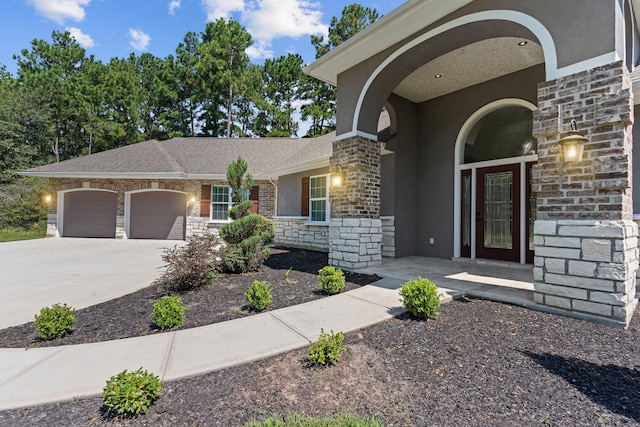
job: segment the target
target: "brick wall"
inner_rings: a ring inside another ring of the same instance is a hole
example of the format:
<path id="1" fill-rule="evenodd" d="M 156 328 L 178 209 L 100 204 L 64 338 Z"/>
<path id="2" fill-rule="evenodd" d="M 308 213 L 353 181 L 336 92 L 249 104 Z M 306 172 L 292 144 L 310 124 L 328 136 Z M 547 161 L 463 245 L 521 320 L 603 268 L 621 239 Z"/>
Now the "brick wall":
<path id="1" fill-rule="evenodd" d="M 631 171 L 633 108 L 630 79 L 626 68 L 620 61 L 611 64 L 540 84 L 538 88 L 538 110 L 535 115 L 533 132 L 538 141 L 538 161 L 533 170 L 533 191 L 537 193 L 538 203 L 537 217 L 541 219 L 617 219 L 632 220 Z M 576 120 L 580 132 L 589 138 L 584 148 L 583 161 L 572 165 L 563 165 L 560 140 L 569 131 L 572 118 Z"/>

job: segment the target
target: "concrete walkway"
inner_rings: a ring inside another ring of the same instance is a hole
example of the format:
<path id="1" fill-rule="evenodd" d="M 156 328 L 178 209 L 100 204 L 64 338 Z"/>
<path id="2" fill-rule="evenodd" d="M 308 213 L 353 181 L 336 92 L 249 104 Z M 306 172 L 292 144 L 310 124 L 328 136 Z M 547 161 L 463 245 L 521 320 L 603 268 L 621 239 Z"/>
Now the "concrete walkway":
<path id="1" fill-rule="evenodd" d="M 438 284 L 445 302 L 465 294 L 524 305 L 533 304 L 530 278 L 531 270 L 501 266 L 464 263 L 428 258 L 410 258 L 395 260 L 386 260 L 382 267 L 366 270 L 387 277 L 377 282 L 343 294 L 244 318 L 197 328 L 106 342 L 58 347 L 25 349 L 0 349 L 0 410 L 31 406 L 100 394 L 108 378 L 125 369 L 134 370 L 141 367 L 158 375 L 164 380 L 183 378 L 226 368 L 304 347 L 317 339 L 321 329 L 346 332 L 362 328 L 388 319 L 404 312 L 398 292 L 400 285 L 407 280 L 422 276 Z"/>

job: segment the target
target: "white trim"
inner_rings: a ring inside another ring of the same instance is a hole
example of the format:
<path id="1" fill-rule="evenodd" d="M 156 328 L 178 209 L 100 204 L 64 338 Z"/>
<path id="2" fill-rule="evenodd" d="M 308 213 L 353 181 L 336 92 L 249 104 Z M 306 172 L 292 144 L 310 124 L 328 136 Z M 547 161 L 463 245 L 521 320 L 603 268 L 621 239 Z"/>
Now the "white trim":
<path id="1" fill-rule="evenodd" d="M 370 75 L 360 93 L 354 113 L 351 133 L 358 132 L 358 123 L 364 99 L 372 83 L 387 66 L 401 55 L 416 46 L 447 31 L 472 23 L 490 20 L 501 20 L 515 22 L 530 30 L 539 40 L 544 53 L 547 81 L 556 77 L 549 77 L 557 74 L 557 55 L 555 45 L 552 36 L 540 21 L 524 13 L 510 10 L 494 10 L 474 13 L 455 19 L 444 24 L 417 37 L 399 48 L 383 61 Z"/>
<path id="2" fill-rule="evenodd" d="M 472 184 L 471 210 L 476 213 L 476 198 L 477 192 L 476 171 L 481 168 L 511 164 L 520 163 L 521 171 L 526 169 L 526 163 L 538 160 L 538 154 L 512 158 L 498 159 L 468 164 L 462 164 L 463 159 L 464 142 L 474 125 L 482 118 L 491 112 L 504 107 L 513 106 L 519 106 L 528 108 L 532 111 L 536 111 L 537 107 L 528 101 L 517 98 L 505 98 L 487 104 L 475 111 L 464 123 L 460 129 L 456 141 L 454 151 L 454 250 L 454 258 L 461 258 L 461 217 L 462 213 L 461 198 L 461 180 L 460 176 L 462 170 L 471 170 Z M 476 259 L 476 221 L 472 217 L 471 226 L 471 259 Z M 526 263 L 526 239 L 520 238 L 520 263 Z M 522 186 L 526 183 L 526 177 L 521 173 L 521 208 L 523 207 L 526 192 Z M 521 209 L 520 220 L 520 226 L 521 238 L 524 229 L 522 221 L 526 222 L 526 210 Z"/>
<path id="3" fill-rule="evenodd" d="M 154 192 L 171 192 L 183 194 L 187 197 L 185 197 L 186 202 L 185 207 L 185 218 L 187 215 L 187 207 L 189 202 L 188 197 L 188 193 L 181 191 L 168 189 L 150 188 L 141 189 L 124 192 L 124 232 L 123 239 L 129 239 L 130 231 L 131 198 L 131 195 L 135 193 Z"/>
<path id="4" fill-rule="evenodd" d="M 309 212 L 308 221 L 305 225 L 316 225 L 329 224 L 331 216 L 330 192 L 331 188 L 331 173 L 315 175 L 309 177 Z M 311 198 L 312 180 L 315 178 L 322 178 L 323 176 L 326 180 L 326 192 L 325 197 L 319 198 Z M 314 221 L 310 218 L 312 218 L 313 210 L 312 208 L 314 199 L 316 201 L 324 200 L 326 203 L 325 221 Z"/>
<path id="5" fill-rule="evenodd" d="M 57 192 L 57 208 L 56 229 L 57 227 L 56 237 L 60 237 L 63 236 L 64 212 L 64 194 L 72 192 L 87 191 L 101 191 L 113 193 L 117 193 L 117 191 L 110 190 L 106 189 L 92 188 L 75 188 L 73 189 L 61 190 Z M 117 212 L 116 215 L 117 218 Z"/>
<path id="6" fill-rule="evenodd" d="M 366 138 L 375 141 L 379 140 L 378 139 L 377 135 L 372 134 L 358 130 L 356 128 L 356 130 L 341 134 L 337 136 L 335 140 L 338 141 L 354 137 L 358 137 L 358 136 Z"/>
<path id="7" fill-rule="evenodd" d="M 605 65 L 621 60 L 621 59 L 617 52 L 613 51 L 608 53 L 563 67 L 555 70 L 551 73 L 547 72 L 547 80 L 552 80 L 574 74 L 597 67 Z"/>
<path id="8" fill-rule="evenodd" d="M 291 174 L 322 168 L 329 167 L 330 163 L 330 157 L 326 157 L 326 158 L 307 161 L 272 169 L 263 173 L 272 177 L 278 177 Z"/>

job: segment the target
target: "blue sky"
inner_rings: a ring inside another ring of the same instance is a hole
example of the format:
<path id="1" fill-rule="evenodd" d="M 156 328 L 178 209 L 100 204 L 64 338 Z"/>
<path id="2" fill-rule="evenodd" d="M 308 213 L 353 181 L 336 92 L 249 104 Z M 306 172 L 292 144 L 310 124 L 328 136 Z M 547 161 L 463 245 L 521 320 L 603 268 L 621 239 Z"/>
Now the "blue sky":
<path id="1" fill-rule="evenodd" d="M 88 55 L 92 54 L 98 59 L 106 62 L 112 57 L 126 57 L 132 52 L 139 53 L 148 52 L 163 58 L 172 53 L 188 31 L 199 32 L 203 31 L 207 22 L 220 17 L 231 17 L 241 23 L 254 37 L 254 45 L 248 52 L 254 62 L 261 63 L 266 58 L 295 53 L 302 54 L 306 64 L 313 61 L 315 53 L 310 41 L 310 34 L 325 34 L 332 17 L 339 16 L 346 5 L 356 3 L 377 9 L 380 14 L 387 14 L 405 0 L 365 0 L 357 1 L 335 0 L 322 1 L 308 0 L 0 0 L 0 64 L 7 66 L 8 70 L 15 74 L 16 66 L 13 55 L 28 47 L 33 39 L 51 40 L 51 31 L 69 31 L 86 50 Z"/>

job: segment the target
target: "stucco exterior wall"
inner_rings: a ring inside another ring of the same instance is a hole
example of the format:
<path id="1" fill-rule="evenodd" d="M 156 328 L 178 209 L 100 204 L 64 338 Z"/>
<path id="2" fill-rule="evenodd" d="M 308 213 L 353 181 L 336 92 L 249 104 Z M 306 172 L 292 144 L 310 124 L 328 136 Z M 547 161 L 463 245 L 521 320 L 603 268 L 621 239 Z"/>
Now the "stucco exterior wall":
<path id="1" fill-rule="evenodd" d="M 329 168 L 328 166 L 324 168 L 320 168 L 293 174 L 280 176 L 278 179 L 278 197 L 277 216 L 300 216 L 301 212 L 301 181 L 303 177 L 307 177 L 329 173 Z"/>
<path id="2" fill-rule="evenodd" d="M 376 68 L 392 54 L 412 40 L 451 21 L 480 12 L 502 10 L 518 12 L 538 21 L 548 31 L 555 45 L 557 69 L 606 55 L 616 54 L 624 58 L 624 32 L 620 24 L 624 22 L 623 11 L 618 1 L 606 1 L 590 2 L 587 8 L 582 0 L 540 0 L 533 2 L 505 0 L 477 0 L 389 48 L 339 75 L 338 80 L 338 94 L 337 135 L 352 131 L 353 115 L 364 84 Z M 374 135 L 377 115 L 387 98 L 400 81 L 420 66 L 445 53 L 477 41 L 493 37 L 507 36 L 520 37 L 536 41 L 537 37 L 527 28 L 517 23 L 504 20 L 486 20 L 454 28 L 419 45 L 399 57 L 388 65 L 370 86 L 360 114 L 358 129 Z"/>

